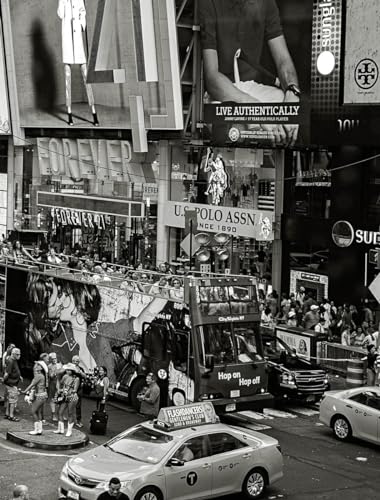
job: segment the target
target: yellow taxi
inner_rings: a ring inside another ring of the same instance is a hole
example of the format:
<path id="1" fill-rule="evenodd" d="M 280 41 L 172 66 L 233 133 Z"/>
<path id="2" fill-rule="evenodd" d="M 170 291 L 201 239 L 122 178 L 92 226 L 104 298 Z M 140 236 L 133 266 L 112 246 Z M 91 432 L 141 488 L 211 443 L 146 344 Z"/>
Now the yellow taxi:
<path id="1" fill-rule="evenodd" d="M 216 498 L 230 494 L 243 492 L 248 499 L 256 499 L 262 496 L 266 488 L 283 477 L 283 459 L 278 441 L 261 433 L 220 423 L 213 406 L 209 401 L 182 406 L 162 408 L 156 420 L 142 423 L 129 429 L 102 445 L 68 460 L 62 470 L 60 477 L 60 491 L 61 497 L 73 500 L 96 500 L 100 494 L 108 489 L 108 483 L 111 477 L 116 476 L 120 478 L 122 485 L 121 491 L 131 500 L 186 500 Z"/>

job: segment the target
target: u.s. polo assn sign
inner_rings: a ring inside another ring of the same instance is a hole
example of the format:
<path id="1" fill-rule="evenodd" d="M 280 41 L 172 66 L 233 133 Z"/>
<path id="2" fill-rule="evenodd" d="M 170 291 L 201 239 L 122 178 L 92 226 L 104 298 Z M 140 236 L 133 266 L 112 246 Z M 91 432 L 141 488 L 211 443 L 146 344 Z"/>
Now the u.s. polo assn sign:
<path id="1" fill-rule="evenodd" d="M 233 207 L 225 207 L 200 204 L 191 204 L 169 201 L 165 205 L 165 224 L 170 227 L 185 228 L 185 213 L 187 209 L 195 209 L 197 213 L 197 230 L 215 233 L 224 232 L 236 236 L 254 238 L 260 241 L 269 241 L 273 240 L 273 220 L 274 216 L 273 212 L 267 211 L 252 210 Z"/>

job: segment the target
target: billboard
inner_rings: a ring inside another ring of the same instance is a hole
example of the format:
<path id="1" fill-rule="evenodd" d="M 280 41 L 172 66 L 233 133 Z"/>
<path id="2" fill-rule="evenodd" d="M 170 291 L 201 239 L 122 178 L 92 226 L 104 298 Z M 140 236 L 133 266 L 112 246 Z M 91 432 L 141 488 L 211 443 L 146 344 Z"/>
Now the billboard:
<path id="1" fill-rule="evenodd" d="M 111 129 L 183 129 L 183 124 L 177 36 L 174 0 L 51 0 L 47 2 L 32 0 L 25 2 L 1 0 L 3 11 L 9 18 L 12 40 L 8 41 L 13 47 L 19 114 L 21 127 L 56 128 L 74 127 L 85 128 L 96 126 Z"/>
<path id="2" fill-rule="evenodd" d="M 373 145 L 378 143 L 380 136 L 380 83 L 379 79 L 380 57 L 378 51 L 379 23 L 380 5 L 378 0 L 319 0 L 314 2 L 311 92 L 311 139 L 313 143 L 332 145 L 354 144 L 359 145 Z"/>
<path id="3" fill-rule="evenodd" d="M 250 146 L 272 146 L 307 145 L 309 141 L 310 66 L 312 38 L 311 32 L 313 8 L 313 1 L 281 0 L 271 0 L 252 2 L 241 0 L 203 0 L 199 3 L 205 91 L 203 98 L 204 108 L 204 138 L 217 145 Z"/>

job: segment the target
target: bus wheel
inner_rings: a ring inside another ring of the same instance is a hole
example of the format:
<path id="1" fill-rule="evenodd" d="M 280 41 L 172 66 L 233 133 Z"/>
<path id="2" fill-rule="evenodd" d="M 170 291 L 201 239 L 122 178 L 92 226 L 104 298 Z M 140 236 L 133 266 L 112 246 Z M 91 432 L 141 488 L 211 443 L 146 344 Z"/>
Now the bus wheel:
<path id="1" fill-rule="evenodd" d="M 129 398 L 131 406 L 138 412 L 140 409 L 140 402 L 137 398 L 137 397 L 143 390 L 146 385 L 146 383 L 145 378 L 139 378 L 135 379 L 129 392 Z"/>
<path id="2" fill-rule="evenodd" d="M 180 390 L 174 390 L 172 394 L 172 401 L 174 406 L 181 406 L 186 404 L 186 400 L 184 392 Z"/>

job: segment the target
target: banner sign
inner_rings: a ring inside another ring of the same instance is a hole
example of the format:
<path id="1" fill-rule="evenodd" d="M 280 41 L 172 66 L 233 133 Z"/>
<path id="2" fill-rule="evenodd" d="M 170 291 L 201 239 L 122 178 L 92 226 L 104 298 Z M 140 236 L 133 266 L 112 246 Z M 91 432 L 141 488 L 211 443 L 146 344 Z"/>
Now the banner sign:
<path id="1" fill-rule="evenodd" d="M 183 127 L 183 118 L 176 20 L 175 0 L 59 0 L 42 2 L 38 0 L 19 1 L 1 0 L 2 11 L 9 17 L 13 47 L 9 52 L 14 58 L 15 72 L 20 123 L 22 127 L 55 128 L 71 127 L 88 129 L 95 125 L 106 129 L 159 130 L 171 129 L 180 131 Z M 71 124 L 68 112 L 72 112 Z M 98 115 L 95 121 L 94 112 Z"/>
<path id="2" fill-rule="evenodd" d="M 206 424 L 220 422 L 216 414 L 212 403 L 208 402 L 203 403 L 199 403 L 177 407 L 161 408 L 157 418 L 157 422 L 156 425 L 167 430 L 174 430 Z"/>
<path id="3" fill-rule="evenodd" d="M 66 209 L 52 208 L 51 211 L 51 215 L 55 224 L 60 224 L 63 226 L 70 226 L 90 228 L 93 229 L 95 224 L 99 229 L 105 230 L 106 226 L 111 224 L 110 216 L 106 216 L 102 214 L 93 213 L 70 210 Z"/>
<path id="4" fill-rule="evenodd" d="M 191 203 L 189 204 L 178 202 L 168 201 L 165 206 L 165 221 L 166 225 L 172 227 L 185 228 L 185 214 L 187 210 L 195 209 L 197 214 L 197 231 L 207 231 L 213 233 L 217 233 L 222 232 L 244 237 L 254 238 L 259 241 L 272 241 L 274 237 L 273 228 L 274 215 L 273 212 L 246 209 L 198 204 Z"/>
<path id="5" fill-rule="evenodd" d="M 308 63 L 311 57 L 311 27 L 313 8 L 313 0 L 301 2 L 294 0 L 268 0 L 264 2 L 240 2 L 203 0 L 199 4 L 200 31 L 205 79 L 204 111 L 205 137 L 210 138 L 212 143 L 219 146 L 232 144 L 243 147 L 300 145 L 309 143 L 309 123 L 310 71 Z"/>

